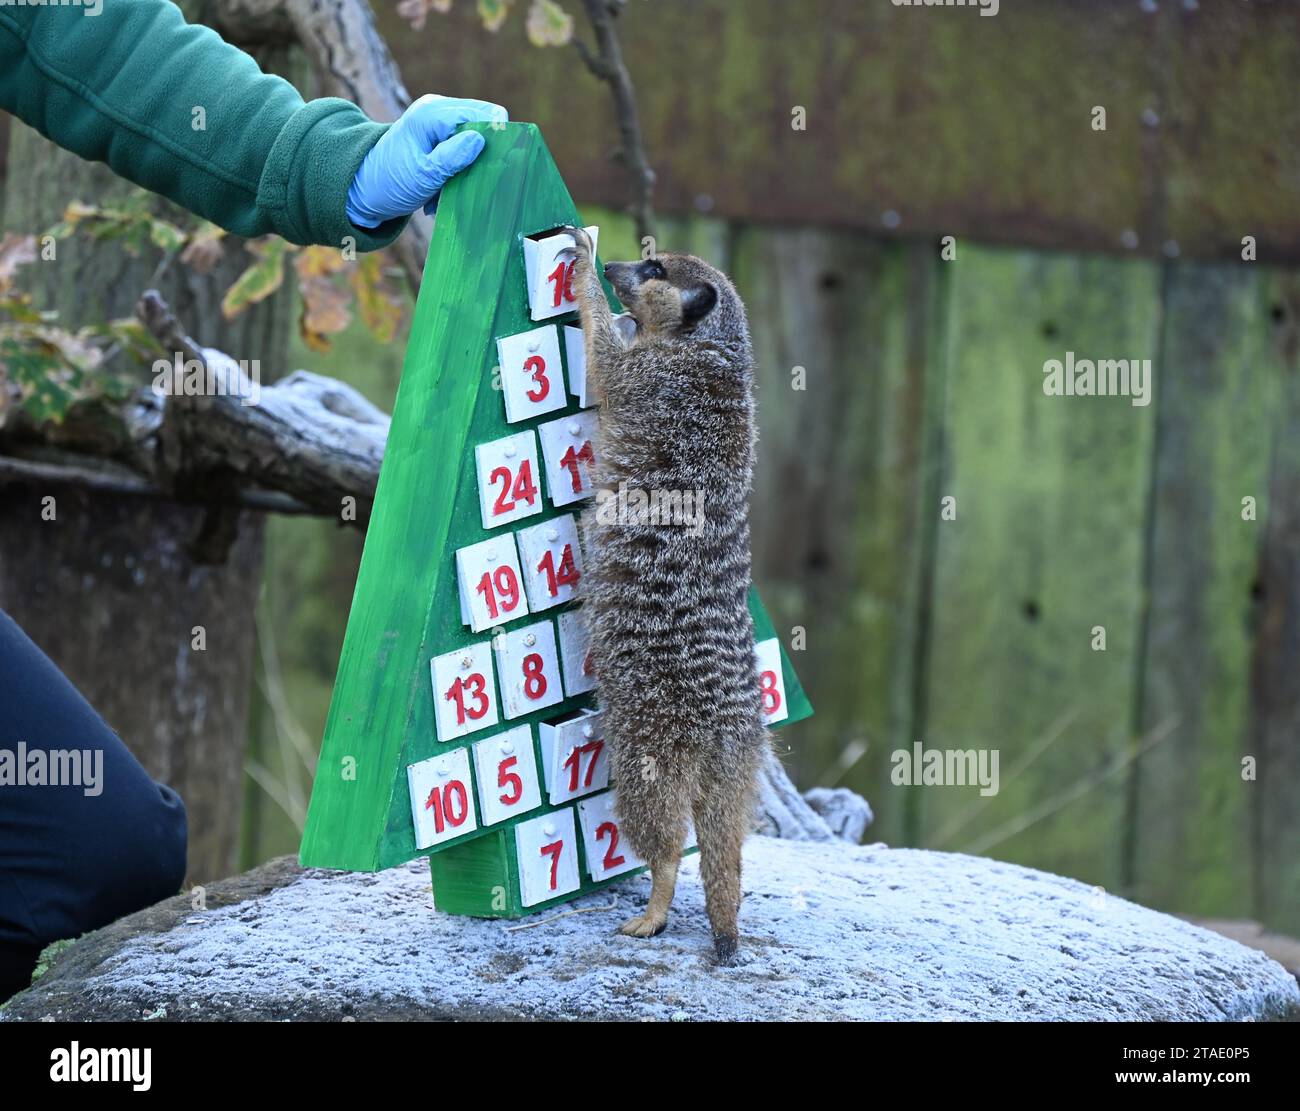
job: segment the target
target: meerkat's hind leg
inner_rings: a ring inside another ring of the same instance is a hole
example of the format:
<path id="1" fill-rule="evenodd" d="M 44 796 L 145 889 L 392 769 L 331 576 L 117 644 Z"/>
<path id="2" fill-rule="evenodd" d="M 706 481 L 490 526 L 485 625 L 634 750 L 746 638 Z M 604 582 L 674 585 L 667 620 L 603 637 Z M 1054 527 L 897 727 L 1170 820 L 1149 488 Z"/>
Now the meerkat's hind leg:
<path id="1" fill-rule="evenodd" d="M 675 891 L 678 869 L 685 840 L 690 803 L 693 793 L 693 769 L 672 758 L 655 759 L 651 747 L 632 750 L 642 755 L 616 751 L 611 773 L 620 786 L 615 803 L 620 830 L 636 853 L 649 864 L 652 880 L 651 893 L 644 912 L 628 920 L 621 928 L 621 933 L 642 938 L 655 936 L 665 928 Z"/>
<path id="2" fill-rule="evenodd" d="M 667 925 L 669 908 L 674 896 L 682 845 L 678 845 L 677 853 L 667 855 L 651 862 L 652 891 L 644 913 L 627 920 L 620 928 L 620 932 L 626 935 L 644 938 L 654 937 L 663 932 Z"/>
<path id="3" fill-rule="evenodd" d="M 739 943 L 738 915 L 741 898 L 742 847 L 751 827 L 760 749 L 741 756 L 737 762 L 740 766 L 714 777 L 702 778 L 693 806 L 700 857 L 700 868 L 707 913 L 712 931 L 716 962 L 721 965 L 734 963 Z"/>

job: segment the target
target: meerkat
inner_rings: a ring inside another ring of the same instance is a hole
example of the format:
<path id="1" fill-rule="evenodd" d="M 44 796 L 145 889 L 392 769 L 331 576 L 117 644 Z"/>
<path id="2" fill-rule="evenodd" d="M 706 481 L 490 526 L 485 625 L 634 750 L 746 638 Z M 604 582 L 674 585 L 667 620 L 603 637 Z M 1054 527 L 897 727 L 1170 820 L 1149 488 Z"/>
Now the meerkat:
<path id="1" fill-rule="evenodd" d="M 594 667 L 610 753 L 620 831 L 651 869 L 652 889 L 646 910 L 620 927 L 624 934 L 651 938 L 665 929 L 688 825 L 693 817 L 701 858 L 701 873 L 716 960 L 730 964 L 737 952 L 742 843 L 751 829 L 758 774 L 769 741 L 762 715 L 753 623 L 748 606 L 751 566 L 748 502 L 755 459 L 754 366 L 743 301 L 725 275 L 693 255 L 665 254 L 640 262 L 610 263 L 603 270 L 627 312 L 614 316 L 595 268 L 590 240 L 581 229 L 568 229 L 576 241 L 572 287 L 584 331 L 588 388 L 600 402 L 595 470 L 597 505 L 582 515 L 588 557 L 584 588 Z M 659 520 L 633 507 L 645 505 L 634 491 L 683 498 L 699 515 L 688 523 Z"/>

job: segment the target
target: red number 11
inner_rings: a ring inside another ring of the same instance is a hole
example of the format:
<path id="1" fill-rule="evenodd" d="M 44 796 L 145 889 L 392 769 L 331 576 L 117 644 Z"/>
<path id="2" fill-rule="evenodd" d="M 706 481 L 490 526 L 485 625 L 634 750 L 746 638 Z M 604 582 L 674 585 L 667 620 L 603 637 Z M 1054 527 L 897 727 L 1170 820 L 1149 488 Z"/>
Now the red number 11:
<path id="1" fill-rule="evenodd" d="M 571 475 L 572 489 L 575 494 L 581 493 L 583 489 L 581 473 L 578 466 L 579 462 L 585 462 L 589 467 L 594 465 L 594 451 L 589 440 L 576 452 L 572 444 L 560 459 L 561 466 L 569 469 Z"/>

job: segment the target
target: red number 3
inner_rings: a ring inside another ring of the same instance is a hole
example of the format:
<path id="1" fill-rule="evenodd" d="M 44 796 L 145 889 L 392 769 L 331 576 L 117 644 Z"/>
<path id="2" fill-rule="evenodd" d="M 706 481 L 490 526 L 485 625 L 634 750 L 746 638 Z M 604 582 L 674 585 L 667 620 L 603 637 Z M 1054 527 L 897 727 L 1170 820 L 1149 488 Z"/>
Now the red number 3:
<path id="1" fill-rule="evenodd" d="M 524 362 L 524 372 L 531 375 L 536 387 L 525 392 L 527 397 L 531 402 L 540 402 L 548 396 L 550 389 L 549 380 L 546 376 L 546 366 L 545 361 L 540 355 L 532 355 Z"/>

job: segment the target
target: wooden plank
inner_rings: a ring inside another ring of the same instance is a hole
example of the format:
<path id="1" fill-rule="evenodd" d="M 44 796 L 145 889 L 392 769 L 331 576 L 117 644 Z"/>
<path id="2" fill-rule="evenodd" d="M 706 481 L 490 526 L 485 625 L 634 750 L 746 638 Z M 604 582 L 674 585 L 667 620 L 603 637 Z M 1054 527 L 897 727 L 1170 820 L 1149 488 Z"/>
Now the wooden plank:
<path id="1" fill-rule="evenodd" d="M 794 653 L 818 711 L 815 719 L 789 732 L 791 773 L 803 784 L 840 782 L 865 794 L 877 810 L 873 835 L 895 842 L 907 839 L 905 810 L 888 788 L 889 752 L 912 737 L 922 576 L 927 422 L 935 417 L 932 340 L 937 333 L 938 259 L 929 248 L 884 246 L 865 239 L 815 231 L 744 231 L 738 234 L 733 275 L 748 307 L 758 366 L 761 437 L 752 515 L 757 577 L 787 648 L 796 625 L 806 632 L 806 651 Z M 806 389 L 792 389 L 792 369 L 804 367 Z"/>
<path id="2" fill-rule="evenodd" d="M 510 847 L 514 835 L 508 831 L 497 830 L 482 837 L 431 855 L 429 861 L 435 908 L 440 912 L 488 918 L 517 916 L 518 899 L 518 880 Z"/>
<path id="3" fill-rule="evenodd" d="M 1262 269 L 1239 262 L 1235 265 L 1178 264 L 1169 268 L 1165 291 L 1163 353 L 1155 401 L 1157 432 L 1148 575 L 1149 598 L 1139 722 L 1143 735 L 1171 723 L 1168 737 L 1136 762 L 1131 790 L 1132 847 L 1125 892 L 1144 904 L 1179 913 L 1239 917 L 1253 914 L 1250 823 L 1261 784 L 1242 782 L 1240 759 L 1248 753 L 1254 581 L 1270 503 L 1267 487 L 1281 365 L 1269 355 L 1271 325 Z M 1253 496 L 1260 507 L 1257 521 L 1242 520 L 1242 497 Z"/>
<path id="4" fill-rule="evenodd" d="M 1082 359 L 1156 359 L 1159 334 L 1159 269 L 1142 262 L 965 248 L 952 264 L 941 494 L 956 498 L 956 518 L 938 524 L 924 728 L 915 739 L 932 749 L 997 751 L 1000 792 L 983 798 L 975 787 L 922 787 L 923 842 L 932 847 L 986 853 L 1114 888 L 1119 883 L 1128 757 L 1135 710 L 1143 592 L 1144 523 L 1149 492 L 1154 409 L 1133 406 L 1127 398 L 1045 396 L 1043 364 L 1073 351 Z M 1091 648 L 1095 626 L 1106 628 L 1106 651 Z"/>
<path id="5" fill-rule="evenodd" d="M 1295 935 L 1300 932 L 1300 806 L 1296 805 L 1300 775 L 1300 529 L 1300 281 L 1295 274 L 1271 272 L 1266 285 L 1270 325 L 1269 360 L 1278 369 L 1270 409 L 1272 420 L 1272 452 L 1267 483 L 1267 515 L 1256 583 L 1255 639 L 1251 679 L 1252 716 L 1251 743 L 1258 757 L 1257 801 L 1253 813 L 1254 856 L 1257 891 L 1256 916 L 1269 927 Z"/>
<path id="6" fill-rule="evenodd" d="M 1152 13 L 1134 0 L 1040 0 L 1033 4 L 1003 3 L 993 19 L 971 9 L 906 7 L 852 0 L 746 0 L 659 0 L 622 9 L 622 33 L 662 212 L 702 212 L 737 221 L 804 222 L 935 238 L 947 234 L 1007 243 L 1119 252 L 1158 256 L 1172 239 L 1184 257 L 1231 257 L 1245 234 L 1257 235 L 1269 259 L 1300 259 L 1300 102 L 1291 94 L 1300 63 L 1300 5 L 1160 3 Z M 617 138 L 607 87 L 586 72 L 572 49 L 540 50 L 528 45 L 518 10 L 495 35 L 484 32 L 473 4 L 457 4 L 449 16 L 430 15 L 426 31 L 413 35 L 392 6 L 376 13 L 410 88 L 493 98 L 542 126 L 575 195 L 616 207 L 628 200 L 623 166 L 608 156 Z M 1107 131 L 1092 131 L 1092 108 L 1107 108 Z M 806 108 L 806 131 L 791 127 L 794 108 Z"/>

